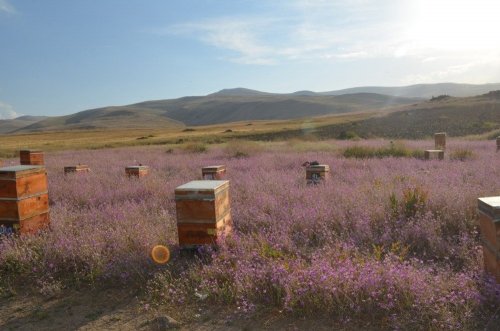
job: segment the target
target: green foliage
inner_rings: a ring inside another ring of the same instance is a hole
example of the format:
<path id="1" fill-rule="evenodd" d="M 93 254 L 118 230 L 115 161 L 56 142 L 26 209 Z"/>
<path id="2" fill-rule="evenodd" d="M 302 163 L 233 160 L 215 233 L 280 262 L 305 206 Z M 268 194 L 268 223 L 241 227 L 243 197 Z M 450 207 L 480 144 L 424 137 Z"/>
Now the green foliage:
<path id="1" fill-rule="evenodd" d="M 471 150 L 467 149 L 458 149 L 450 153 L 450 159 L 453 160 L 464 161 L 469 160 L 474 158 L 474 154 Z"/>
<path id="2" fill-rule="evenodd" d="M 374 147 L 356 146 L 346 148 L 343 153 L 343 156 L 347 158 L 356 158 L 360 159 L 369 158 L 400 157 L 417 158 L 423 158 L 423 152 L 418 150 L 412 150 L 408 148 L 404 145 L 400 143 L 393 143 L 392 141 L 388 147 L 382 147 L 376 148 Z"/>
<path id="3" fill-rule="evenodd" d="M 434 97 L 433 95 L 432 98 L 431 97 L 430 101 L 433 101 L 431 102 L 445 100 L 449 98 L 451 98 L 449 97 L 451 96 L 443 94 L 445 95 L 441 95 Z"/>
<path id="4" fill-rule="evenodd" d="M 263 149 L 259 143 L 251 141 L 245 141 L 237 140 L 239 141 L 234 140 L 227 143 L 225 149 L 225 151 L 230 157 L 241 158 L 249 157 L 258 153 L 262 151 Z"/>
<path id="5" fill-rule="evenodd" d="M 421 187 L 417 186 L 413 188 L 404 189 L 402 198 L 399 200 L 394 192 L 390 194 L 389 199 L 390 208 L 394 218 L 402 214 L 407 218 L 413 217 L 420 211 L 424 210 L 428 199 L 428 194 Z"/>
<path id="6" fill-rule="evenodd" d="M 191 142 L 183 146 L 183 149 L 188 152 L 193 153 L 203 153 L 207 151 L 208 150 L 207 146 L 203 143 L 199 142 Z"/>
<path id="7" fill-rule="evenodd" d="M 339 134 L 338 139 L 345 140 L 356 140 L 360 139 L 359 135 L 354 131 L 349 130 L 347 131 L 343 131 Z"/>

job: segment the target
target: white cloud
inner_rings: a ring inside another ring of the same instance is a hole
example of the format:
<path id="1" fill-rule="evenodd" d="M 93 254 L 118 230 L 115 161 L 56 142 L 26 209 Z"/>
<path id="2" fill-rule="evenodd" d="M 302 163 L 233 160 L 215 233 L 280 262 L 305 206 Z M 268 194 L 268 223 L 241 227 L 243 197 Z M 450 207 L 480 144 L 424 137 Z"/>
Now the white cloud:
<path id="1" fill-rule="evenodd" d="M 16 13 L 16 9 L 10 4 L 8 0 L 0 0 L 0 12 L 6 12 L 11 14 Z"/>
<path id="2" fill-rule="evenodd" d="M 0 120 L 5 119 L 12 119 L 21 116 L 21 114 L 16 113 L 11 105 L 4 103 L 0 101 Z"/>
<path id="3" fill-rule="evenodd" d="M 275 0 L 267 10 L 259 14 L 212 18 L 194 22 L 188 22 L 169 27 L 162 32 L 192 38 L 220 50 L 222 59 L 244 64 L 263 65 L 283 64 L 288 62 L 331 63 L 359 62 L 369 59 L 381 60 L 387 63 L 397 61 L 414 65 L 401 80 L 407 82 L 466 80 L 470 78 L 479 81 L 498 81 L 500 62 L 500 44 L 494 42 L 500 23 L 494 15 L 500 7 L 494 0 L 462 0 L 456 3 L 452 0 L 445 0 L 445 5 L 436 7 L 434 1 L 364 0 L 329 1 L 325 0 Z M 468 24 L 461 23 L 465 16 Z"/>

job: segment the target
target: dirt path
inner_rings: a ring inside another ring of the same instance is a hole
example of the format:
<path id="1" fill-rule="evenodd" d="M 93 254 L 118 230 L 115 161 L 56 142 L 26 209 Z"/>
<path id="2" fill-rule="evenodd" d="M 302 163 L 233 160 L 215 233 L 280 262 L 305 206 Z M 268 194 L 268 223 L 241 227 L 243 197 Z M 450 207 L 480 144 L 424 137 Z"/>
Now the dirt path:
<path id="1" fill-rule="evenodd" d="M 41 296 L 22 294 L 18 294 L 12 297 L 0 299 L 0 331 L 13 330 L 41 331 L 48 330 L 82 330 L 91 331 L 112 330 L 129 331 L 136 330 L 159 331 L 175 329 L 182 331 L 241 330 L 306 330 L 311 329 L 315 331 L 330 330 L 370 330 L 369 326 L 357 327 L 352 325 L 339 327 L 334 321 L 321 319 L 290 318 L 277 311 L 270 311 L 255 315 L 250 319 L 239 317 L 217 307 L 209 307 L 190 312 L 190 317 L 184 322 L 182 307 L 178 307 L 175 311 L 145 312 L 137 292 L 124 289 L 110 289 L 102 291 L 78 291 L 66 292 L 59 297 L 48 299 Z M 167 322 L 162 324 L 166 316 L 171 316 L 180 322 L 175 327 Z"/>

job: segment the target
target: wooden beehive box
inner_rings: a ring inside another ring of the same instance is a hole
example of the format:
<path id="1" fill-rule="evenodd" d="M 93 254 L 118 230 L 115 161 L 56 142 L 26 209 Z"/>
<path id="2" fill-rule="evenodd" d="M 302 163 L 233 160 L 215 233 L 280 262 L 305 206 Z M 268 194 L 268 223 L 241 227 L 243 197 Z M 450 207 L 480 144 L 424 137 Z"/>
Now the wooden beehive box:
<path id="1" fill-rule="evenodd" d="M 425 150 L 424 152 L 424 156 L 425 160 L 443 160 L 444 158 L 444 151 L 442 150 Z"/>
<path id="2" fill-rule="evenodd" d="M 22 234 L 35 232 L 49 224 L 49 209 L 47 179 L 46 169 L 42 166 L 33 166 L 22 165 L 16 166 L 0 168 L 0 225 L 4 226 L 3 232 L 18 232 Z"/>
<path id="3" fill-rule="evenodd" d="M 446 133 L 444 132 L 440 132 L 442 133 L 436 133 L 434 134 L 435 144 L 435 150 L 444 150 L 446 147 Z"/>
<path id="4" fill-rule="evenodd" d="M 42 151 L 38 150 L 21 150 L 20 153 L 20 161 L 21 165 L 44 165 L 44 155 Z"/>
<path id="5" fill-rule="evenodd" d="M 145 176 L 149 174 L 149 168 L 148 166 L 140 165 L 138 166 L 129 166 L 125 168 L 126 175 L 130 177 L 133 176 L 137 177 L 141 177 Z"/>
<path id="6" fill-rule="evenodd" d="M 207 180 L 222 180 L 225 178 L 226 170 L 226 166 L 224 165 L 214 165 L 216 166 L 211 166 L 203 167 L 202 170 L 202 179 Z"/>
<path id="7" fill-rule="evenodd" d="M 478 218 L 483 248 L 484 266 L 485 270 L 495 276 L 497 283 L 500 283 L 500 196 L 495 197 L 478 198 Z"/>
<path id="8" fill-rule="evenodd" d="M 85 173 L 90 171 L 90 167 L 89 169 L 88 165 L 84 165 L 78 164 L 80 165 L 72 166 L 65 166 L 64 168 L 64 172 L 65 174 L 74 173 Z"/>
<path id="9" fill-rule="evenodd" d="M 323 165 L 319 164 L 321 165 L 310 165 L 306 167 L 306 178 L 307 184 L 317 184 L 324 180 L 327 180 L 329 177 L 329 173 L 330 169 L 329 165 Z"/>
<path id="10" fill-rule="evenodd" d="M 232 228 L 231 212 L 229 196 L 229 181 L 225 180 L 202 180 L 200 181 L 192 181 L 176 188 L 175 193 L 178 233 L 180 246 L 191 246 L 209 244 L 214 244 L 218 236 L 224 233 L 229 233 Z"/>

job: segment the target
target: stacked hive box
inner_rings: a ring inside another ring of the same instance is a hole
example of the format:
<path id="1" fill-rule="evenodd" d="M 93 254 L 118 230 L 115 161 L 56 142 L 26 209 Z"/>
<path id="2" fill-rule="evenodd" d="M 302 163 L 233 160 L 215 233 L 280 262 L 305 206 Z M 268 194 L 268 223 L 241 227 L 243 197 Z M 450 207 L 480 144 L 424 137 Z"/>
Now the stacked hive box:
<path id="1" fill-rule="evenodd" d="M 20 161 L 21 165 L 44 165 L 44 156 L 42 151 L 38 150 L 21 150 L 20 153 Z"/>
<path id="2" fill-rule="evenodd" d="M 133 176 L 138 177 L 142 177 L 148 175 L 149 171 L 149 167 L 147 166 L 140 165 L 138 166 L 129 166 L 125 168 L 126 175 L 130 177 Z"/>
<path id="3" fill-rule="evenodd" d="M 442 150 L 425 150 L 424 155 L 425 160 L 443 160 L 444 158 L 444 151 Z"/>
<path id="4" fill-rule="evenodd" d="M 90 170 L 90 168 L 86 165 L 78 165 L 76 166 L 68 166 L 64 167 L 64 172 L 65 174 L 72 173 L 82 173 L 89 172 Z"/>
<path id="5" fill-rule="evenodd" d="M 484 267 L 486 271 L 494 275 L 498 284 L 500 281 L 500 196 L 496 197 L 487 197 L 478 199 L 478 207 L 479 223 L 483 246 Z"/>
<path id="6" fill-rule="evenodd" d="M 49 212 L 46 169 L 42 166 L 30 166 L 22 165 L 18 166 L 0 168 L 0 225 L 3 225 L 2 232 L 18 232 L 22 234 L 35 232 L 49 224 Z"/>
<path id="7" fill-rule="evenodd" d="M 440 133 L 435 133 L 434 137 L 435 139 L 435 150 L 444 150 L 446 147 L 446 133 L 442 132 Z"/>
<path id="8" fill-rule="evenodd" d="M 328 179 L 330 169 L 328 165 L 310 165 L 306 167 L 306 178 L 307 184 L 317 184 L 324 180 Z"/>
<path id="9" fill-rule="evenodd" d="M 215 243 L 217 237 L 223 233 L 230 233 L 232 226 L 231 213 L 229 195 L 229 181 L 215 180 L 202 180 L 200 181 L 193 181 L 175 188 L 175 194 L 179 245 L 184 247 Z"/>
<path id="10" fill-rule="evenodd" d="M 220 180 L 224 179 L 226 171 L 226 166 L 224 165 L 217 165 L 215 166 L 211 166 L 203 167 L 202 170 L 202 179 L 207 180 Z"/>

